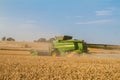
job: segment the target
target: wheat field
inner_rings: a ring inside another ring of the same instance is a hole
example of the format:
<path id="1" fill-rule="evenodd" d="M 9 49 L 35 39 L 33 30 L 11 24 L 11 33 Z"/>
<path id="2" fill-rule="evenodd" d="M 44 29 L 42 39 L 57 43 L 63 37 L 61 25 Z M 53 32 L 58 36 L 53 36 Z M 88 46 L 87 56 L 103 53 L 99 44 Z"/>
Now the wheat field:
<path id="1" fill-rule="evenodd" d="M 93 58 L 89 58 L 88 56 L 72 57 L 51 57 L 43 56 L 45 57 L 35 56 L 24 56 L 4 55 L 0 55 L 0 80 L 120 80 L 120 59 L 111 59 Z"/>
<path id="2" fill-rule="evenodd" d="M 0 42 L 0 80 L 120 80 L 120 55 L 117 56 L 117 57 L 113 55 L 111 56 L 115 58 L 108 57 L 110 56 L 106 57 L 107 53 L 114 54 L 118 53 L 118 55 L 120 51 L 113 51 L 93 49 L 89 49 L 91 53 L 93 53 L 93 55 L 91 54 L 89 55 L 77 55 L 71 54 L 65 57 L 60 57 L 42 56 L 32 56 L 28 50 L 30 49 L 43 50 L 47 50 L 47 48 L 46 47 L 50 45 L 47 43 L 37 43 L 19 42 Z M 102 53 L 104 54 L 101 56 L 102 55 L 95 55 L 98 53 Z M 100 56 L 101 57 L 96 57 L 96 56 Z M 105 56 L 103 56 L 105 54 L 106 54 Z M 27 43 L 27 48 L 26 46 Z"/>

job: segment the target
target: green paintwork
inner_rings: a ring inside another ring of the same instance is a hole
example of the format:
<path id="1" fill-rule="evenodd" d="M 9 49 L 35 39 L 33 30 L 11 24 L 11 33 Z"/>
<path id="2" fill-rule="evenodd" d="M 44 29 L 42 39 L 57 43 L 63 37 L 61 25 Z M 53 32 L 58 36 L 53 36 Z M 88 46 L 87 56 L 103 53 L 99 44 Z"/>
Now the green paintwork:
<path id="1" fill-rule="evenodd" d="M 71 40 L 59 40 L 57 39 L 53 41 L 53 45 L 55 49 L 57 49 L 60 53 L 60 55 L 65 55 L 67 51 L 68 52 L 71 51 L 75 51 L 79 53 L 82 53 L 84 50 L 83 45 L 83 41 L 79 40 L 69 39 Z M 76 50 L 75 48 L 75 44 L 73 43 L 77 43 L 78 48 Z"/>

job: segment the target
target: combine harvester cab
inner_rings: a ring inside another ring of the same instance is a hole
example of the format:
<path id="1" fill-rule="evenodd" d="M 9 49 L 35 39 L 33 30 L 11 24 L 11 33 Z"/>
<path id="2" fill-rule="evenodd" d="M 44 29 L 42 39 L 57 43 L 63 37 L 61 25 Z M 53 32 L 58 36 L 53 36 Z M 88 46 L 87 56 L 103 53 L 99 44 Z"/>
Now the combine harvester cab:
<path id="1" fill-rule="evenodd" d="M 72 36 L 56 36 L 54 41 L 53 42 L 53 47 L 51 53 L 52 56 L 63 56 L 69 54 L 70 52 L 83 53 L 87 53 L 88 52 L 87 48 L 87 44 L 82 40 L 80 40 L 72 39 Z"/>

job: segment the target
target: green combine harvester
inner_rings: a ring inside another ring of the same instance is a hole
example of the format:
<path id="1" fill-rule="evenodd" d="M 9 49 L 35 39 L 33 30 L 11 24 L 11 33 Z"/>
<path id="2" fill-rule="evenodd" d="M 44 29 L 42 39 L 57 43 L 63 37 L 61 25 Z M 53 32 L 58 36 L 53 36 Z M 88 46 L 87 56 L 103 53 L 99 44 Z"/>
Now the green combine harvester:
<path id="1" fill-rule="evenodd" d="M 53 56 L 63 56 L 69 54 L 71 52 L 83 53 L 87 53 L 88 52 L 87 47 L 86 41 L 85 43 L 84 40 L 82 40 L 72 39 L 72 36 L 57 36 L 56 36 L 54 41 L 53 39 L 53 44 L 51 52 L 52 57 Z"/>

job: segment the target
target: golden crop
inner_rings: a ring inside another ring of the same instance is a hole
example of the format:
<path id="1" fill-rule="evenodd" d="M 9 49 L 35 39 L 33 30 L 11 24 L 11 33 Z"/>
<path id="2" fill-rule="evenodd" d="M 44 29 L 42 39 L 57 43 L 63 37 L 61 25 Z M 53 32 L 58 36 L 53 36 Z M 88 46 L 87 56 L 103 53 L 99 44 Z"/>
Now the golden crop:
<path id="1" fill-rule="evenodd" d="M 30 56 L 20 56 L 0 55 L 0 80 L 120 80 L 120 59 L 107 59 L 95 58 L 83 57 L 85 56 L 73 58 L 65 57 L 48 57 Z"/>

